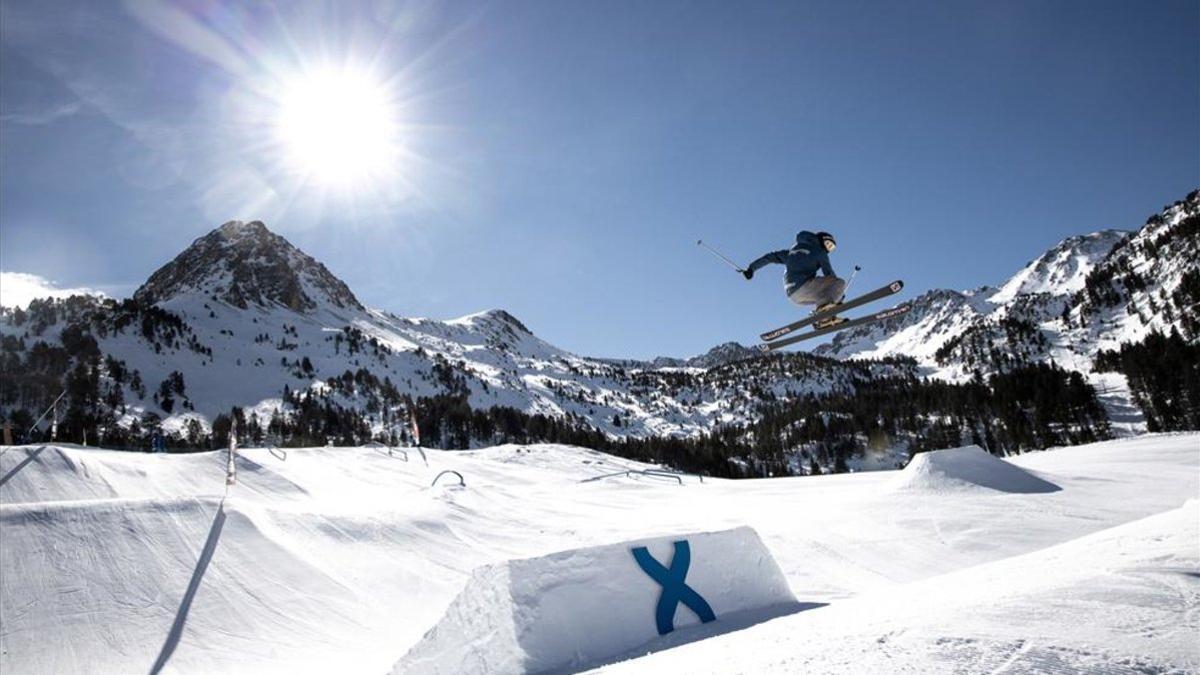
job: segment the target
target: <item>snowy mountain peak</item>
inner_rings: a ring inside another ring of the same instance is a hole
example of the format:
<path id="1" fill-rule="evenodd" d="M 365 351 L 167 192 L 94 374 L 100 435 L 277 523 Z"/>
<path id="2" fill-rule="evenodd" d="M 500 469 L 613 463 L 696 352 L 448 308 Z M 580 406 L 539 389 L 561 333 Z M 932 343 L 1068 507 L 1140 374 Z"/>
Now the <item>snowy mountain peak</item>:
<path id="1" fill-rule="evenodd" d="M 447 323 L 460 325 L 475 326 L 485 324 L 499 324 L 516 330 L 520 332 L 532 335 L 531 331 L 518 319 L 503 309 L 490 309 L 471 314 L 451 320 Z"/>
<path id="2" fill-rule="evenodd" d="M 625 359 L 602 359 L 605 361 L 619 366 L 636 370 L 659 370 L 692 369 L 705 370 L 715 368 L 747 359 L 762 357 L 761 351 L 743 345 L 732 340 L 716 346 L 702 354 L 685 358 L 665 356 L 659 356 L 649 360 Z"/>
<path id="3" fill-rule="evenodd" d="M 260 221 L 230 221 L 195 241 L 172 261 L 158 270 L 134 294 L 135 299 L 151 304 L 162 304 L 188 297 L 198 296 L 217 300 L 242 309 L 252 305 L 264 308 L 281 306 L 296 312 L 310 313 L 320 307 L 363 310 L 363 307 L 347 286 L 322 264 L 298 249 L 284 238 L 272 232 Z"/>
<path id="4" fill-rule="evenodd" d="M 656 368 L 677 367 L 697 368 L 706 369 L 720 366 L 749 358 L 755 358 L 761 356 L 761 352 L 743 345 L 737 342 L 730 341 L 716 346 L 703 354 L 683 359 L 667 357 L 658 357 L 651 362 L 651 366 Z"/>
<path id="5" fill-rule="evenodd" d="M 688 359 L 688 365 L 694 367 L 710 368 L 749 358 L 755 358 L 761 356 L 761 352 L 756 349 L 749 348 L 737 342 L 730 341 L 714 347 L 704 354 Z"/>
<path id="6" fill-rule="evenodd" d="M 1089 234 L 1069 237 L 1039 256 L 1007 281 L 991 299 L 995 304 L 1004 304 L 1023 294 L 1048 293 L 1055 295 L 1070 295 L 1082 289 L 1087 276 L 1112 250 L 1118 244 L 1133 233 L 1126 230 L 1109 229 Z"/>
<path id="7" fill-rule="evenodd" d="M 260 221 L 246 221 L 231 220 L 221 225 L 217 230 L 223 236 L 230 239 L 247 236 L 259 236 L 270 233 L 265 224 Z"/>

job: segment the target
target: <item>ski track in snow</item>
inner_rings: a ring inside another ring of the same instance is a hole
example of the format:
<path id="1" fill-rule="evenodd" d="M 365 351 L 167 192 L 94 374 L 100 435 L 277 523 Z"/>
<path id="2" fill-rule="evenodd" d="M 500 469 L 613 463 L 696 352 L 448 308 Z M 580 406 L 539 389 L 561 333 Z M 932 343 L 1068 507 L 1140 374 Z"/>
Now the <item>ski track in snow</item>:
<path id="1" fill-rule="evenodd" d="M 584 449 L 550 445 L 506 446 L 461 452 L 429 450 L 428 468 L 414 452 L 406 461 L 377 448 L 290 449 L 284 462 L 265 449 L 245 449 L 238 463 L 238 482 L 224 499 L 224 453 L 145 455 L 66 446 L 24 446 L 0 453 L 0 671 L 7 673 L 147 672 L 157 664 L 170 672 L 386 672 L 434 625 L 478 565 L 636 538 L 752 525 L 770 549 L 799 602 L 831 604 L 601 668 L 607 672 L 1113 672 L 1198 672 L 1200 657 L 1200 433 L 1147 436 L 1011 457 L 1002 491 L 973 484 L 968 452 L 926 462 L 919 475 L 886 471 L 818 477 L 732 481 L 684 477 L 684 484 L 634 474 L 581 484 L 582 478 L 647 466 Z M 466 487 L 429 484 L 444 469 L 462 472 Z M 1023 492 L 1030 477 L 1062 489 Z"/>

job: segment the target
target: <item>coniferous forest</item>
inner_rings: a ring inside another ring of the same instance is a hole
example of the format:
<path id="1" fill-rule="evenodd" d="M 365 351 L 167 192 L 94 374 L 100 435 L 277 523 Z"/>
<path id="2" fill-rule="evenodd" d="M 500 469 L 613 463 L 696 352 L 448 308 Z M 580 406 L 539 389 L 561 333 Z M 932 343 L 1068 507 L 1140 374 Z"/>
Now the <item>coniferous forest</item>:
<path id="1" fill-rule="evenodd" d="M 411 400 L 392 383 L 362 369 L 326 379 L 323 391 L 283 391 L 284 411 L 264 420 L 237 407 L 214 418 L 210 432 L 192 419 L 180 433 L 161 438 L 169 451 L 186 452 L 225 447 L 235 429 L 242 444 L 274 443 L 287 446 L 358 445 L 374 440 L 390 444 L 410 444 L 409 413 L 417 419 L 424 446 L 456 450 L 495 444 L 549 442 L 584 446 L 616 455 L 714 476 L 743 477 L 846 471 L 854 458 L 891 448 L 911 453 L 975 443 L 998 455 L 1109 438 L 1108 423 L 1094 391 L 1079 374 L 1041 363 L 958 384 L 901 374 L 857 377 L 850 386 L 820 395 L 761 398 L 752 424 L 718 426 L 703 435 L 688 437 L 620 437 L 600 432 L 587 417 L 529 414 L 509 407 L 471 408 L 465 381 L 448 367 L 439 376 L 448 393 Z M 59 346 L 40 342 L 24 353 L 7 343 L 2 362 L 7 406 L 20 400 L 20 393 L 54 392 L 61 382 L 68 388 L 58 432 L 60 440 L 100 442 L 105 447 L 148 450 L 159 433 L 151 418 L 124 426 L 116 422 L 122 406 L 121 384 L 145 388 L 138 375 L 117 361 L 101 359 L 94 340 L 84 329 L 64 329 Z M 1104 356 L 1104 366 L 1124 371 L 1156 429 L 1196 428 L 1196 350 L 1177 337 L 1153 337 L 1144 343 Z M 163 410 L 189 407 L 185 375 L 174 372 L 154 389 L 154 399 Z M 34 422 L 30 411 L 13 405 L 6 417 L 19 430 Z M 152 314 L 142 318 L 143 330 L 153 334 L 158 323 Z M 1159 362 L 1158 353 L 1169 353 L 1169 360 Z M 352 406 L 337 402 L 349 399 L 359 401 Z M 30 441 L 42 440 L 36 430 Z"/>
<path id="2" fill-rule="evenodd" d="M 1194 430 L 1200 428 L 1200 344 L 1189 343 L 1176 332 L 1167 335 L 1157 332 L 1152 333 L 1139 343 L 1123 345 L 1119 350 L 1101 351 L 1096 361 L 1097 370 L 1119 372 L 1126 376 L 1135 399 L 1146 418 L 1149 431 L 1171 431 Z"/>

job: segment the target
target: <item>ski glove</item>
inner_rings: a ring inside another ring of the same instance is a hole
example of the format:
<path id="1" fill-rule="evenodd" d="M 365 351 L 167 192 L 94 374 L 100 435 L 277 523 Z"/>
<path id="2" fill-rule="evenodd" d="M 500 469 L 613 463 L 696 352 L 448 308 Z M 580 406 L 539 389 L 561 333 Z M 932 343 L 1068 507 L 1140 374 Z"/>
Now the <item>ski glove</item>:
<path id="1" fill-rule="evenodd" d="M 751 269 L 746 269 L 742 271 L 742 275 L 748 280 L 751 280 L 755 272 Z"/>

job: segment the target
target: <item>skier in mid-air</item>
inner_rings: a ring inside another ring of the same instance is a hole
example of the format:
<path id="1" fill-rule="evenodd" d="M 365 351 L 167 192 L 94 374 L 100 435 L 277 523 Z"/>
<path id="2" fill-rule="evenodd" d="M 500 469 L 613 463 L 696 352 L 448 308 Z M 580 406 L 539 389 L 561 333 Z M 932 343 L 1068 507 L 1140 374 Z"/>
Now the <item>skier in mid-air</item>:
<path id="1" fill-rule="evenodd" d="M 799 305 L 815 305 L 814 313 L 824 312 L 833 308 L 842 301 L 847 283 L 836 275 L 829 260 L 829 254 L 835 250 L 836 242 L 833 236 L 827 232 L 800 231 L 796 236 L 794 245 L 791 249 L 768 252 L 753 262 L 741 272 L 747 280 L 752 279 L 756 270 L 771 264 L 780 264 L 786 266 L 785 289 L 789 300 Z M 834 315 L 815 323 L 818 328 L 835 325 L 845 320 Z M 818 270 L 824 275 L 817 277 Z"/>
<path id="2" fill-rule="evenodd" d="M 838 277 L 829 260 L 829 254 L 837 248 L 835 238 L 827 232 L 800 231 L 796 236 L 796 242 L 793 248 L 766 253 L 743 269 L 726 256 L 701 240 L 696 242 L 749 280 L 753 278 L 755 271 L 769 264 L 780 264 L 786 266 L 785 289 L 790 301 L 800 305 L 814 305 L 815 309 L 811 315 L 761 334 L 762 343 L 757 346 L 762 352 L 769 352 L 837 331 L 875 323 L 905 314 L 911 310 L 911 303 L 848 319 L 837 315 L 899 293 L 904 287 L 904 282 L 898 279 L 883 286 L 848 299 L 844 297 L 849 282 Z M 814 326 L 815 330 L 797 333 L 808 326 Z M 861 269 L 855 265 L 855 274 Z M 820 277 L 816 276 L 818 271 L 824 274 Z"/>

